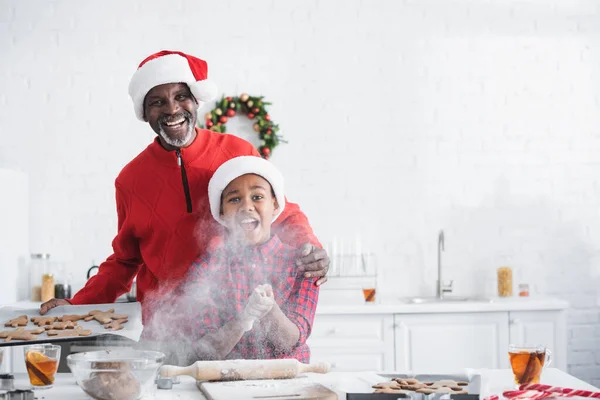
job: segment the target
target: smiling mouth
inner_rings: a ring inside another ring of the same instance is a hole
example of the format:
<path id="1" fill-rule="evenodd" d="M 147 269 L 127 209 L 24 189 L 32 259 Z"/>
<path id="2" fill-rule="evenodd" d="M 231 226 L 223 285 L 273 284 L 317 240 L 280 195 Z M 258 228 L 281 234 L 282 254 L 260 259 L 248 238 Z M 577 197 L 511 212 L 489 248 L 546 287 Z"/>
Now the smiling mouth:
<path id="1" fill-rule="evenodd" d="M 160 124 L 164 127 L 168 129 L 176 129 L 182 127 L 185 122 L 187 122 L 187 118 L 183 116 L 180 117 L 172 120 L 164 121 Z"/>
<path id="2" fill-rule="evenodd" d="M 250 232 L 258 228 L 259 224 L 258 220 L 254 218 L 245 218 L 239 222 L 239 226 L 241 227 L 243 231 L 248 232 Z"/>

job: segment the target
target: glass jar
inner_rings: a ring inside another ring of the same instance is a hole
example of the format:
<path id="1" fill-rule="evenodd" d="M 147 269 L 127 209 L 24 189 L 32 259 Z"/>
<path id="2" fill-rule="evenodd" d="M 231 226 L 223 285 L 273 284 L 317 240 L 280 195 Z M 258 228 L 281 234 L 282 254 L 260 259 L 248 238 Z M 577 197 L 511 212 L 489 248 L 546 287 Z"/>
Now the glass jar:
<path id="1" fill-rule="evenodd" d="M 509 267 L 501 267 L 497 269 L 498 291 L 498 296 L 503 297 L 509 297 L 513 295 L 513 286 L 512 269 Z"/>
<path id="2" fill-rule="evenodd" d="M 62 263 L 53 263 L 54 279 L 54 298 L 59 299 L 68 299 L 71 297 L 70 276 L 66 271 L 65 265 Z"/>
<path id="3" fill-rule="evenodd" d="M 530 293 L 529 286 L 529 284 L 525 283 L 520 283 L 519 286 L 519 296 L 522 297 L 528 297 Z"/>
<path id="4" fill-rule="evenodd" d="M 31 255 L 29 275 L 29 286 L 31 290 L 31 300 L 37 302 L 42 301 L 42 296 L 41 292 L 42 286 L 42 278 L 44 274 L 48 274 L 50 271 L 50 254 L 46 253 L 35 253 Z"/>
<path id="5" fill-rule="evenodd" d="M 53 298 L 55 294 L 55 283 L 54 276 L 51 272 L 42 274 L 41 291 L 41 302 L 45 302 Z"/>

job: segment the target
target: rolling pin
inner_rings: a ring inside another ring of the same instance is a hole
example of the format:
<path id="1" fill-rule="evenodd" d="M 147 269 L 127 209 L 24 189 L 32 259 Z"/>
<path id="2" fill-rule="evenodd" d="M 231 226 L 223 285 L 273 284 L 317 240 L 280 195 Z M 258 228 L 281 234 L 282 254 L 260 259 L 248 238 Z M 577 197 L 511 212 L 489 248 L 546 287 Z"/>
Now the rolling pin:
<path id="1" fill-rule="evenodd" d="M 295 359 L 268 359 L 264 360 L 234 360 L 212 361 L 198 361 L 191 365 L 186 367 L 167 365 L 162 366 L 160 372 L 160 377 L 173 377 L 183 375 L 188 375 L 198 380 L 217 381 L 240 380 L 273 379 L 293 378 L 305 372 L 326 373 L 330 371 L 330 364 L 325 362 L 306 364 L 302 363 Z"/>

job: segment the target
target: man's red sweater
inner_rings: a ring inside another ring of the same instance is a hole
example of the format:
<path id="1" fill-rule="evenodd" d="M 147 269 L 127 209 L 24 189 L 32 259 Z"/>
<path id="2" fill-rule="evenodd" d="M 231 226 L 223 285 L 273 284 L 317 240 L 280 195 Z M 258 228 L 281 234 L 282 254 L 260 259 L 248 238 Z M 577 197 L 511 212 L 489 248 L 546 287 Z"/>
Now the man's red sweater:
<path id="1" fill-rule="evenodd" d="M 252 155 L 258 156 L 256 149 L 248 142 L 237 137 L 196 128 L 197 137 L 190 146 L 177 151 L 167 151 L 160 144 L 157 139 L 122 169 L 115 182 L 118 219 L 118 232 L 112 243 L 114 253 L 101 264 L 98 273 L 87 281 L 86 285 L 69 301 L 73 304 L 88 304 L 111 303 L 128 290 L 137 274 L 137 300 L 142 303 L 144 320 L 152 314 L 151 298 L 159 289 L 164 290 L 184 278 L 193 261 L 205 251 L 211 238 L 222 233 L 221 227 L 211 216 L 208 197 L 208 182 L 217 168 L 226 161 L 237 156 Z M 307 242 L 320 246 L 305 216 L 296 204 L 287 202 L 284 211 L 272 225 L 272 230 L 284 242 L 296 248 Z"/>

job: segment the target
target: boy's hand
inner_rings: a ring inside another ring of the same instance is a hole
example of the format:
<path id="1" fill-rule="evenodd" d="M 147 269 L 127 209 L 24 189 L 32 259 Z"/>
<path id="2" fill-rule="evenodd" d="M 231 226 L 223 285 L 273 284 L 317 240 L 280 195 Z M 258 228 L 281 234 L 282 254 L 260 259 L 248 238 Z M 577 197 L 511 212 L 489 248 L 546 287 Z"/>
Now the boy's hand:
<path id="1" fill-rule="evenodd" d="M 321 277 L 315 284 L 319 286 L 327 281 L 326 275 L 329 268 L 330 260 L 325 250 L 315 246 L 310 243 L 306 243 L 299 249 L 299 259 L 295 262 L 300 272 L 304 271 L 304 277 Z"/>
<path id="2" fill-rule="evenodd" d="M 71 305 L 71 303 L 64 299 L 59 299 L 53 298 L 43 303 L 40 307 L 40 314 L 42 315 L 46 314 L 49 310 L 58 306 L 65 305 Z"/>
<path id="3" fill-rule="evenodd" d="M 251 330 L 254 321 L 261 319 L 270 312 L 275 302 L 272 287 L 267 284 L 257 286 L 251 294 L 243 312 L 242 318 L 247 323 L 246 330 Z"/>

